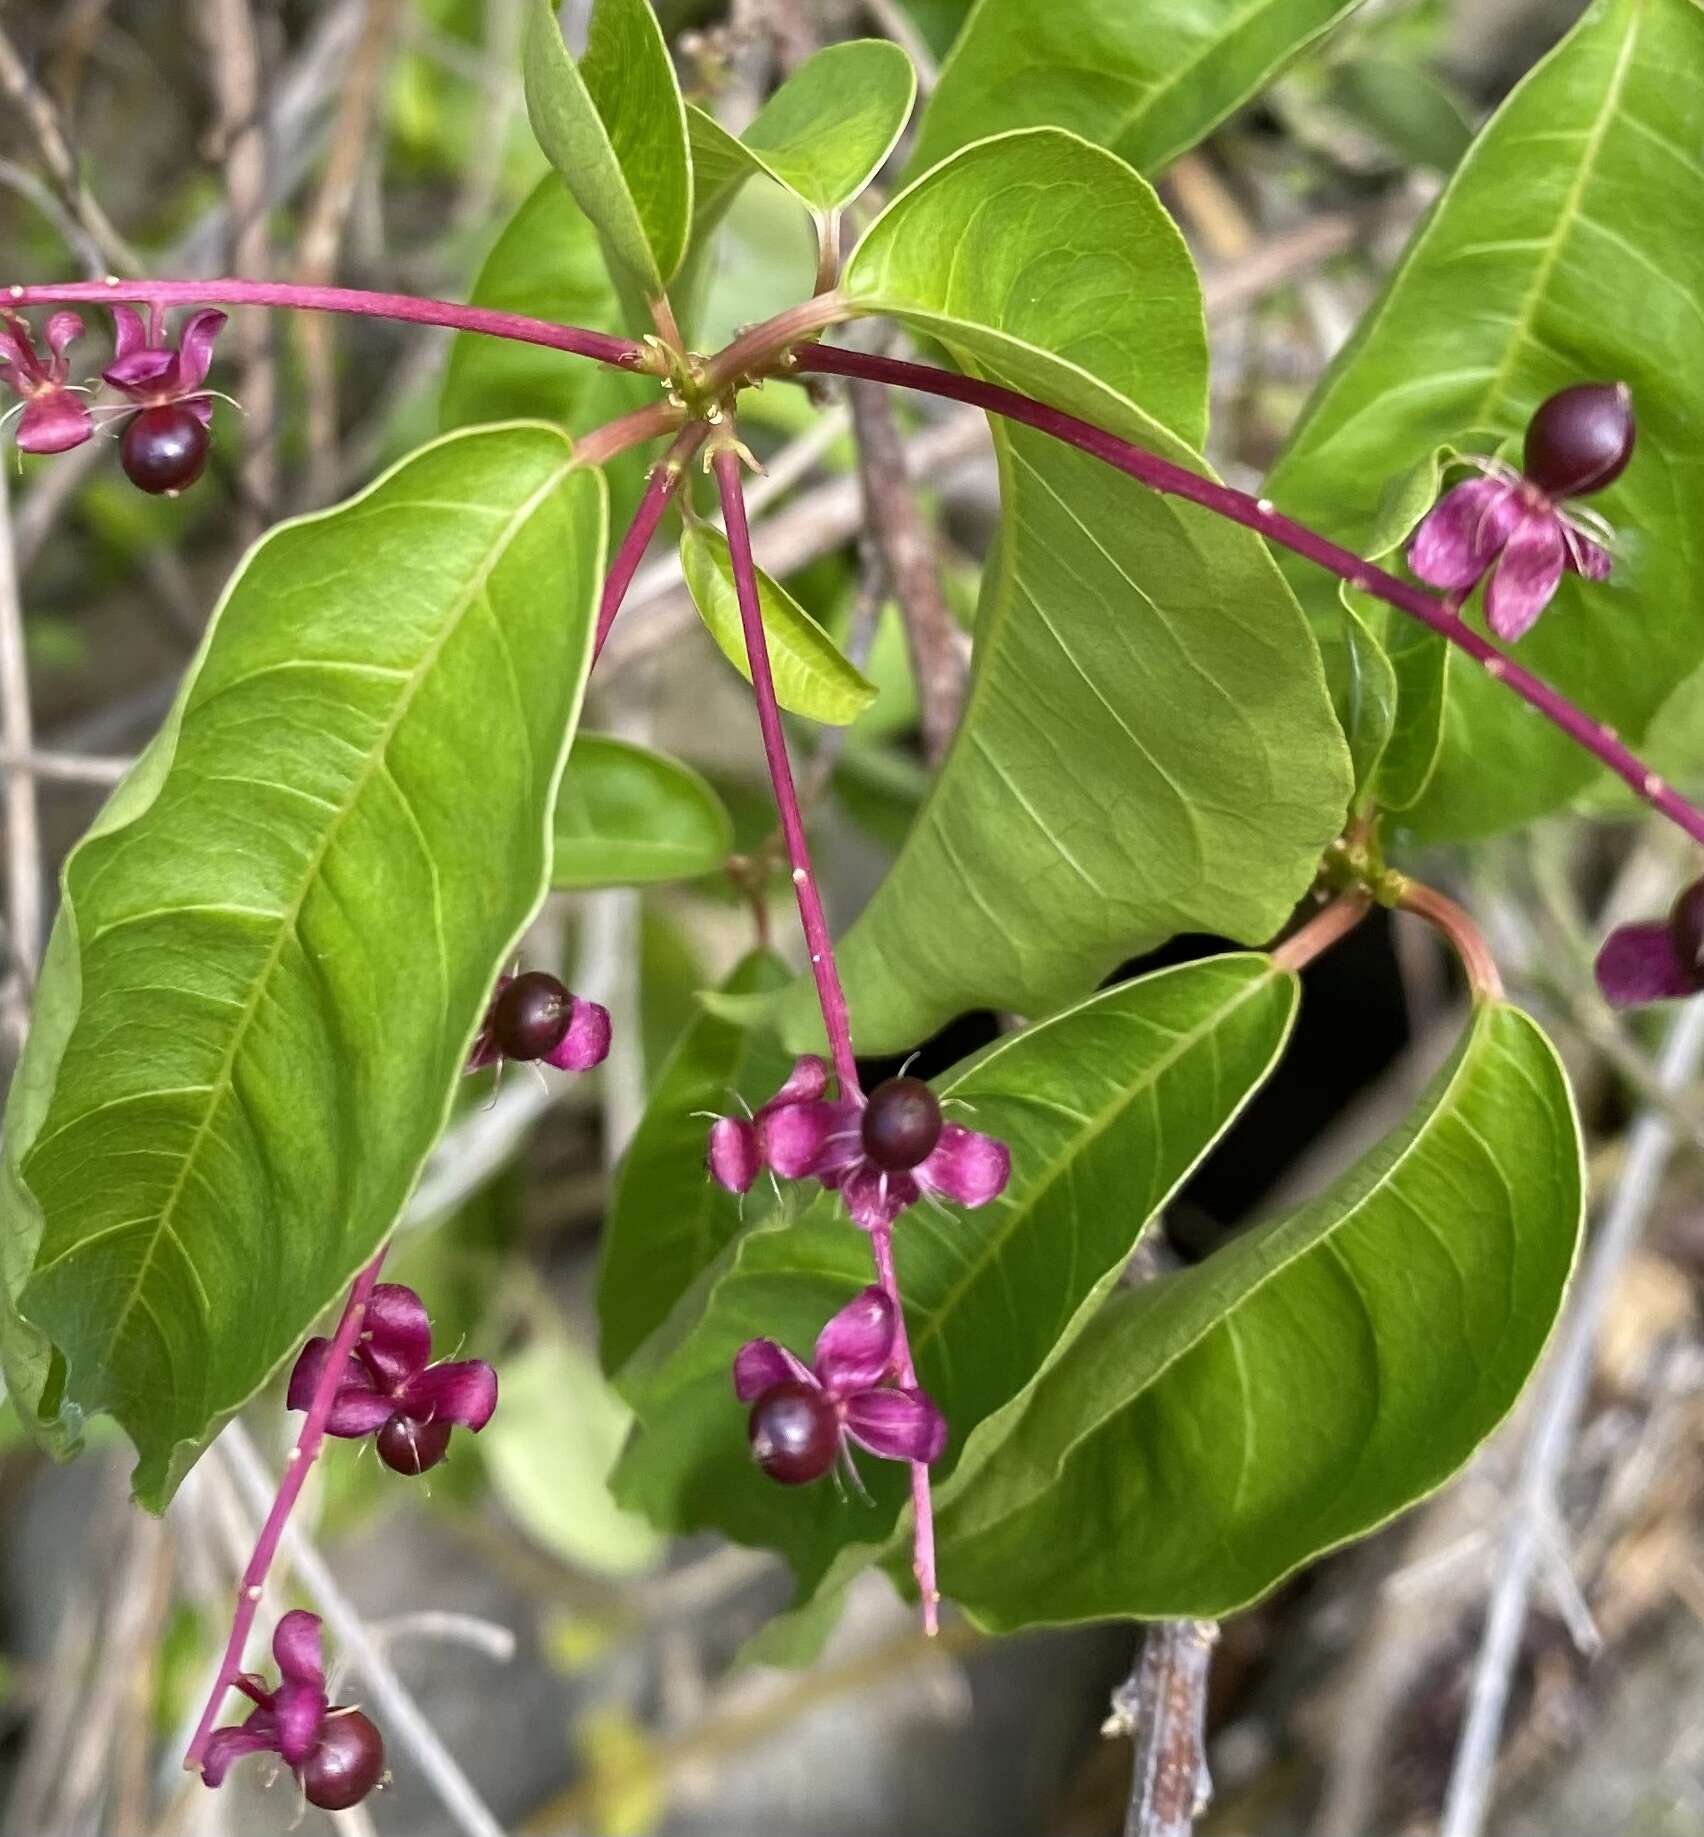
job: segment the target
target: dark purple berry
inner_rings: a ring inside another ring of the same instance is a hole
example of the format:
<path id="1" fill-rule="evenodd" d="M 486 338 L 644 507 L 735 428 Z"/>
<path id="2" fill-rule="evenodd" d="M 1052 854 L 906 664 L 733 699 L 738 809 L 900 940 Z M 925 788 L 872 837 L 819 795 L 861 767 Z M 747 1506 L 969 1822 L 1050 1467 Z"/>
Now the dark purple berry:
<path id="1" fill-rule="evenodd" d="M 346 1810 L 363 1800 L 381 1780 L 386 1766 L 382 1736 L 372 1721 L 359 1710 L 333 1707 L 325 1719 L 319 1742 L 300 1769 L 301 1784 L 309 1804 L 330 1811 Z"/>
<path id="2" fill-rule="evenodd" d="M 573 996 L 558 979 L 544 972 L 527 972 L 513 978 L 499 994 L 493 1008 L 490 1026 L 493 1040 L 503 1056 L 513 1060 L 539 1060 L 557 1048 L 566 1036 L 572 1016 Z"/>
<path id="3" fill-rule="evenodd" d="M 1686 887 L 1677 898 L 1670 914 L 1671 936 L 1675 950 L 1682 963 L 1700 984 L 1704 986 L 1704 878 Z"/>
<path id="4" fill-rule="evenodd" d="M 886 1080 L 871 1091 L 861 1124 L 864 1154 L 878 1167 L 894 1172 L 912 1169 L 924 1161 L 937 1145 L 944 1121 L 938 1099 L 923 1080 L 902 1076 Z"/>
<path id="5" fill-rule="evenodd" d="M 450 1439 L 452 1424 L 446 1420 L 435 1420 L 421 1423 L 399 1414 L 391 1417 L 378 1431 L 376 1441 L 379 1456 L 388 1467 L 401 1474 L 416 1475 L 434 1467 L 444 1456 Z"/>
<path id="6" fill-rule="evenodd" d="M 804 1484 L 822 1477 L 833 1465 L 839 1445 L 839 1423 L 832 1403 L 818 1386 L 799 1380 L 788 1380 L 772 1387 L 758 1398 L 750 1414 L 748 1436 L 753 1456 L 766 1474 L 785 1485 Z"/>
<path id="7" fill-rule="evenodd" d="M 175 493 L 196 482 L 205 467 L 210 444 L 209 432 L 196 415 L 180 403 L 141 410 L 130 420 L 121 438 L 120 456 L 124 471 L 139 488 L 153 494 Z"/>
<path id="8" fill-rule="evenodd" d="M 1635 430 L 1630 391 L 1625 383 L 1595 384 L 1574 385 L 1550 396 L 1534 413 L 1525 435 L 1524 474 L 1551 498 L 1569 498 L 1601 490 L 1615 480 L 1628 464 L 1634 448 Z"/>

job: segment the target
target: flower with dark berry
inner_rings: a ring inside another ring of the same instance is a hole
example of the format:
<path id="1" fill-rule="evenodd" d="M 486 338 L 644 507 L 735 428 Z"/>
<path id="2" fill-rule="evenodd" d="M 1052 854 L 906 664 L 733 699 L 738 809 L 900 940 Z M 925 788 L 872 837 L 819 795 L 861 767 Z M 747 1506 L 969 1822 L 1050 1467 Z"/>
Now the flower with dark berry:
<path id="1" fill-rule="evenodd" d="M 574 996 L 557 978 L 539 970 L 501 977 L 465 1068 L 473 1072 L 503 1060 L 542 1061 L 565 1071 L 585 1071 L 601 1063 L 609 1051 L 611 1032 L 609 1012 L 598 1003 Z"/>
<path id="2" fill-rule="evenodd" d="M 385 1771 L 384 1744 L 377 1728 L 358 1708 L 331 1705 L 325 1690 L 319 1617 L 303 1610 L 293 1610 L 279 1619 L 271 1647 L 282 1681 L 270 1691 L 259 1677 L 245 1674 L 235 1684 L 256 1706 L 243 1724 L 219 1729 L 209 1740 L 201 1770 L 205 1785 L 218 1788 L 232 1764 L 246 1755 L 264 1752 L 278 1755 L 296 1776 L 309 1803 L 328 1811 L 343 1811 L 362 1801 L 381 1781 Z"/>
<path id="3" fill-rule="evenodd" d="M 483 1360 L 431 1362 L 431 1329 L 425 1307 L 416 1293 L 402 1284 L 376 1284 L 368 1301 L 363 1326 L 336 1392 L 325 1429 L 332 1435 L 355 1440 L 373 1434 L 381 1460 L 398 1473 L 418 1474 L 436 1465 L 445 1454 L 453 1426 L 479 1432 L 496 1409 L 498 1388 L 495 1370 Z M 287 1407 L 309 1409 L 331 1350 L 331 1341 L 317 1336 L 302 1347 L 288 1385 Z"/>
<path id="4" fill-rule="evenodd" d="M 1581 527 L 1587 513 L 1562 510 L 1563 503 L 1605 488 L 1621 475 L 1633 453 L 1635 425 L 1628 385 L 1590 383 L 1571 386 L 1545 399 L 1528 424 L 1521 473 L 1493 460 L 1475 461 L 1488 474 L 1454 486 L 1422 521 L 1411 540 L 1407 558 L 1415 575 L 1429 585 L 1454 592 L 1470 591 L 1487 574 L 1485 598 L 1487 624 L 1504 641 L 1517 640 L 1531 627 L 1554 594 L 1566 567 L 1593 581 L 1608 577 L 1611 555 Z M 1599 519 L 1589 519 L 1600 535 L 1607 534 Z"/>
<path id="5" fill-rule="evenodd" d="M 161 341 L 157 320 L 152 337 L 136 309 L 122 305 L 112 309 L 117 333 L 115 358 L 103 373 L 104 379 L 138 408 L 124 429 L 120 446 L 121 465 L 134 484 L 153 494 L 174 494 L 195 482 L 205 467 L 209 451 L 212 396 L 205 386 L 215 340 L 227 316 L 214 308 L 195 312 L 183 324 L 176 347 Z"/>
<path id="6" fill-rule="evenodd" d="M 74 448 L 90 438 L 94 428 L 88 408 L 74 386 L 69 384 L 68 348 L 83 334 L 83 321 L 75 312 L 61 311 L 50 315 L 43 330 L 49 356 L 41 357 L 28 324 L 13 313 L 0 314 L 0 380 L 21 400 L 9 413 L 20 414 L 14 442 L 21 451 L 36 454 L 54 454 Z"/>
<path id="7" fill-rule="evenodd" d="M 1601 992 L 1612 1007 L 1624 1008 L 1704 993 L 1704 879 L 1695 880 L 1680 893 L 1666 919 L 1631 923 L 1612 930 L 1596 958 L 1595 973 Z"/>
<path id="8" fill-rule="evenodd" d="M 772 1339 L 755 1339 L 740 1347 L 732 1371 L 738 1400 L 752 1404 L 747 1433 L 754 1458 L 766 1474 L 784 1484 L 803 1484 L 822 1477 L 842 1458 L 850 1466 L 849 1441 L 887 1459 L 933 1463 L 945 1449 L 948 1429 L 942 1413 L 922 1389 L 884 1384 L 894 1360 L 898 1324 L 894 1304 L 882 1288 L 872 1285 L 859 1293 L 823 1326 L 810 1367 Z"/>
<path id="9" fill-rule="evenodd" d="M 939 1100 L 923 1081 L 905 1076 L 887 1079 L 864 1097 L 827 1099 L 828 1067 L 822 1059 L 808 1054 L 798 1059 L 782 1088 L 750 1118 L 720 1117 L 711 1126 L 707 1158 L 711 1173 L 727 1190 L 744 1194 L 766 1168 L 783 1179 L 813 1178 L 842 1196 L 854 1221 L 866 1230 L 885 1226 L 924 1196 L 941 1196 L 964 1207 L 978 1207 L 1001 1194 L 1010 1176 L 1010 1150 L 998 1139 L 944 1119 Z"/>

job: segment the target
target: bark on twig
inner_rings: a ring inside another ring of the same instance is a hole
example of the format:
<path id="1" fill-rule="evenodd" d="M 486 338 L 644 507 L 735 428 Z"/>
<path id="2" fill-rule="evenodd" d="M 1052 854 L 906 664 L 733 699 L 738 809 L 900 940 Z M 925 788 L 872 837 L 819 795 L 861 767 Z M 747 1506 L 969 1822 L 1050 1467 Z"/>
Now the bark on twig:
<path id="1" fill-rule="evenodd" d="M 0 1011 L 12 1050 L 20 1048 L 28 1026 L 29 1001 L 40 959 L 44 927 L 43 872 L 36 782 L 29 769 L 14 765 L 5 771 L 7 971 Z M 5 468 L 0 466 L 0 741 L 9 759 L 22 760 L 32 751 L 32 716 L 21 598 L 14 552 Z"/>
<path id="2" fill-rule="evenodd" d="M 244 280 L 269 279 L 271 256 L 268 216 L 268 151 L 260 43 L 249 0 L 207 0 L 200 14 L 210 57 L 210 75 L 217 105 L 230 219 L 231 272 Z M 240 472 L 244 521 L 251 536 L 271 520 L 276 498 L 276 378 L 268 314 L 247 310 L 234 315 L 233 338 L 240 359 L 240 393 L 245 417 L 245 448 Z"/>
<path id="3" fill-rule="evenodd" d="M 1108 1734 L 1131 1734 L 1135 1744 L 1131 1792 L 1123 1837 L 1188 1837 L 1212 1793 L 1205 1755 L 1206 1694 L 1211 1651 L 1218 1637 L 1216 1624 L 1196 1619 L 1154 1622 L 1145 1630 L 1130 1677 L 1113 1695 L 1113 1714 L 1105 1727 Z"/>
<path id="4" fill-rule="evenodd" d="M 907 474 L 905 450 L 888 392 L 879 385 L 853 382 L 849 394 L 866 519 L 882 559 L 903 620 L 917 690 L 924 756 L 934 766 L 944 758 L 962 712 L 968 673 L 967 644 L 945 600 L 934 543 L 916 503 Z"/>

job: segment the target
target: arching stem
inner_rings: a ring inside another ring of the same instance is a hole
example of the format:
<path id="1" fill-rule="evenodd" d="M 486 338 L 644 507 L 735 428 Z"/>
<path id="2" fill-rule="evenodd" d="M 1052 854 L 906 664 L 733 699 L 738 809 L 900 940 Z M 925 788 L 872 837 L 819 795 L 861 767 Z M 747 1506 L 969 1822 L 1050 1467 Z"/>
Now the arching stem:
<path id="1" fill-rule="evenodd" d="M 111 277 L 104 281 L 0 287 L 0 296 L 12 306 L 125 304 L 147 306 L 154 315 L 181 306 L 254 306 L 330 312 L 439 326 L 549 347 L 632 371 L 652 368 L 649 352 L 635 341 L 592 330 L 459 303 L 337 287 L 246 281 L 230 278 L 183 281 L 122 280 Z"/>
<path id="2" fill-rule="evenodd" d="M 1214 481 L 1078 418 L 1003 387 L 917 363 L 811 343 L 792 352 L 788 366 L 795 371 L 865 378 L 964 402 L 1034 428 L 1094 456 L 1160 493 L 1182 498 L 1251 529 L 1426 625 L 1521 697 L 1624 781 L 1639 797 L 1699 842 L 1704 844 L 1704 814 L 1676 792 L 1616 736 L 1463 622 L 1450 604 L 1400 579 L 1280 513 L 1268 502 Z"/>

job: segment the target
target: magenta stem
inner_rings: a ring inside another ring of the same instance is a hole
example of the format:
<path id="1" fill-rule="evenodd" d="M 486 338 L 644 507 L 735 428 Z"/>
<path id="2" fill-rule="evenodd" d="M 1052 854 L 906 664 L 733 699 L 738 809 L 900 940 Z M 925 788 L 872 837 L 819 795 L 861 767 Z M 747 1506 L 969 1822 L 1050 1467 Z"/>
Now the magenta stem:
<path id="1" fill-rule="evenodd" d="M 861 1093 L 851 1042 L 848 1009 L 835 962 L 831 938 L 809 854 L 805 830 L 785 742 L 762 619 L 741 478 L 740 459 L 731 442 L 718 446 L 713 462 L 724 513 L 725 526 L 764 749 L 789 859 L 800 916 L 842 1100 L 857 1100 Z"/>
<path id="2" fill-rule="evenodd" d="M 1704 844 L 1704 816 L 1618 739 L 1612 730 L 1593 719 L 1465 624 L 1447 603 L 1405 582 L 1275 510 L 1268 502 L 1206 478 L 1078 418 L 1003 387 L 917 363 L 815 344 L 794 351 L 791 366 L 797 371 L 860 377 L 961 401 L 1030 426 L 1094 456 L 1163 494 L 1178 496 L 1249 528 L 1423 623 L 1473 659 L 1603 763 L 1645 801 L 1699 842 Z"/>
<path id="3" fill-rule="evenodd" d="M 664 458 L 651 469 L 640 504 L 607 572 L 601 599 L 593 651 L 594 664 L 602 649 L 616 616 L 685 469 L 710 430 L 705 422 L 694 420 L 683 427 Z"/>
<path id="4" fill-rule="evenodd" d="M 255 306 L 329 312 L 440 326 L 554 348 L 627 370 L 647 368 L 647 351 L 633 341 L 584 328 L 452 302 L 344 288 L 219 278 L 189 281 L 113 280 L 0 288 L 0 294 L 12 307 L 117 303 L 146 305 L 155 314 L 176 306 Z"/>
<path id="5" fill-rule="evenodd" d="M 368 1301 L 386 1256 L 383 1250 L 357 1275 L 348 1296 L 302 1428 L 287 1461 L 285 1472 L 240 1582 L 236 1609 L 219 1673 L 185 1756 L 185 1768 L 199 1771 L 228 1689 L 235 1687 L 254 1697 L 241 1682 L 243 1652 L 284 1528 L 320 1448 L 338 1387 L 364 1322 Z"/>
<path id="6" fill-rule="evenodd" d="M 938 1631 L 939 1590 L 937 1581 L 930 1473 L 926 1462 L 911 1462 L 911 1478 L 914 1524 L 914 1572 L 920 1593 L 926 1635 L 933 1637 Z M 893 1361 L 893 1370 L 903 1387 L 917 1388 L 917 1377 L 910 1349 L 894 1259 L 891 1224 L 881 1224 L 870 1230 L 872 1251 L 879 1284 L 893 1305 L 896 1328 Z"/>

